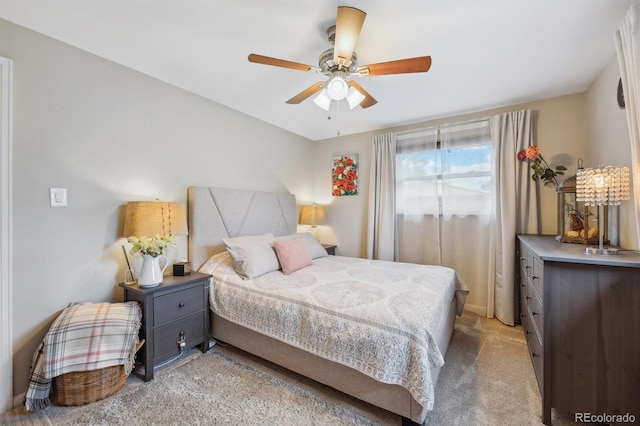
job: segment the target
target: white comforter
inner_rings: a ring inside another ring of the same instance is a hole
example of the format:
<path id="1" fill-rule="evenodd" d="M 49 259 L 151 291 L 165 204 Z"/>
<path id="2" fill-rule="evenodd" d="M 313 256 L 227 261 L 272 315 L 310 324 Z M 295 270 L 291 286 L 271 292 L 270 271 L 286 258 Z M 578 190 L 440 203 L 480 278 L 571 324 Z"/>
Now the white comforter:
<path id="1" fill-rule="evenodd" d="M 353 368 L 379 381 L 404 386 L 424 408 L 431 410 L 433 406 L 434 392 L 430 368 L 444 365 L 443 355 L 438 348 L 434 337 L 443 325 L 453 297 L 457 296 L 457 308 L 460 315 L 468 291 L 451 268 L 333 256 L 314 259 L 312 265 L 286 276 L 279 270 L 250 280 L 244 280 L 233 270 L 231 257 L 226 251 L 212 257 L 200 270 L 213 275 L 210 296 L 211 309 L 223 318 L 333 361 Z"/>

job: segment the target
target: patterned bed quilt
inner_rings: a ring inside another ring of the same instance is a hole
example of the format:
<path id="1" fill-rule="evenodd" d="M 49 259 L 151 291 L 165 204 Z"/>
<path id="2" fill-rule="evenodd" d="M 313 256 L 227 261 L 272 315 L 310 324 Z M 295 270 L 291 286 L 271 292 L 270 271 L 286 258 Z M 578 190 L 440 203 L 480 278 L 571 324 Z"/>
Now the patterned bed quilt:
<path id="1" fill-rule="evenodd" d="M 324 358 L 353 368 L 381 382 L 400 385 L 406 388 L 425 409 L 432 410 L 434 401 L 434 387 L 429 369 L 444 365 L 443 355 L 437 346 L 435 337 L 444 325 L 452 299 L 456 297 L 457 315 L 461 314 L 468 291 L 453 269 L 445 267 L 331 256 L 314 259 L 313 264 L 286 276 L 280 271 L 271 272 L 250 280 L 243 279 L 234 271 L 232 258 L 226 251 L 211 257 L 200 270 L 213 275 L 210 296 L 211 309 L 221 317 Z"/>

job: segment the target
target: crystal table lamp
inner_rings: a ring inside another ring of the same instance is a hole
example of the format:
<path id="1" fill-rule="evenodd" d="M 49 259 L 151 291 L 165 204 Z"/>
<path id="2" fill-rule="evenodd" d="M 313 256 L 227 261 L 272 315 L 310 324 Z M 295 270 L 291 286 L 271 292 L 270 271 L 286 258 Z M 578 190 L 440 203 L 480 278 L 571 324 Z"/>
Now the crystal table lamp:
<path id="1" fill-rule="evenodd" d="M 587 247 L 586 252 L 592 254 L 601 254 L 606 255 L 617 254 L 617 249 L 604 248 L 603 240 L 604 230 L 604 205 L 611 205 L 616 206 L 621 204 L 621 201 L 625 201 L 630 199 L 630 185 L 629 168 L 622 166 L 610 166 L 604 167 L 602 166 L 597 168 L 583 169 L 578 169 L 576 177 L 576 201 L 582 201 L 587 206 L 598 206 L 599 210 L 599 247 Z"/>

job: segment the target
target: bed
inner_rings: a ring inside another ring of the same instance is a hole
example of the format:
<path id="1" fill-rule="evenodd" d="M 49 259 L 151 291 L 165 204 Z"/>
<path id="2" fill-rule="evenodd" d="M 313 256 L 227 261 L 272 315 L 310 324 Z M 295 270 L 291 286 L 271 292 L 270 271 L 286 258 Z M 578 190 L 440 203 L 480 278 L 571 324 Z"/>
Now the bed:
<path id="1" fill-rule="evenodd" d="M 310 234 L 297 234 L 297 210 L 295 196 L 284 192 L 275 193 L 212 187 L 189 187 L 188 192 L 189 227 L 189 256 L 194 268 L 213 275 L 210 293 L 211 333 L 214 339 L 227 343 L 362 400 L 402 416 L 404 424 L 422 424 L 433 405 L 435 388 L 453 330 L 456 314 L 461 314 L 467 292 L 454 271 L 448 268 L 360 259 L 328 255 Z M 284 249 L 303 242 L 311 261 L 291 271 Z M 274 266 L 272 258 L 257 263 L 254 247 L 267 248 L 282 266 Z M 243 264 L 243 256 L 252 260 Z M 277 253 L 270 247 L 277 243 Z"/>

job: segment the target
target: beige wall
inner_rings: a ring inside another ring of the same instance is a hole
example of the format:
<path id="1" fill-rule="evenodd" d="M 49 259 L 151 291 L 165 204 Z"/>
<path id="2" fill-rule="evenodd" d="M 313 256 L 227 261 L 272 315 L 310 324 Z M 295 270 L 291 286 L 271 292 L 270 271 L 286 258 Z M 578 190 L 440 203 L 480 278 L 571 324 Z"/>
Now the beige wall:
<path id="1" fill-rule="evenodd" d="M 616 55 L 614 55 L 586 93 L 585 98 L 586 123 L 587 127 L 586 136 L 586 146 L 589 162 L 585 162 L 585 167 L 594 167 L 600 165 L 621 165 L 631 167 L 631 154 L 630 141 L 625 110 L 618 107 L 616 94 L 620 74 Z M 619 225 L 620 247 L 639 250 L 639 243 L 636 236 L 636 224 L 634 214 L 635 201 L 631 199 L 619 207 Z M 635 194 L 640 193 L 636 188 Z"/>
<path id="2" fill-rule="evenodd" d="M 390 131 L 399 131 L 491 116 L 502 112 L 529 109 L 536 111 L 537 131 L 535 137 L 545 159 L 553 166 L 562 164 L 569 168 L 565 176 L 572 176 L 576 172 L 578 158 L 585 158 L 586 143 L 585 139 L 584 94 L 577 94 L 455 117 L 428 121 L 412 125 L 318 141 L 314 146 L 315 166 L 315 202 L 328 204 L 328 226 L 319 227 L 318 238 L 323 242 L 338 244 L 337 253 L 348 256 L 366 257 L 366 236 L 371 140 L 374 135 Z M 358 153 L 360 160 L 360 192 L 359 196 L 339 197 L 330 197 L 330 167 L 333 153 Z M 555 190 L 544 186 L 541 190 L 542 214 L 542 229 L 544 234 L 555 234 L 557 230 L 557 198 Z"/>
<path id="3" fill-rule="evenodd" d="M 53 320 L 68 303 L 80 301 L 120 301 L 124 295 L 116 284 L 121 280 L 124 263 L 121 247 L 122 213 L 127 201 L 159 199 L 186 203 L 187 186 L 210 185 L 261 190 L 287 190 L 301 197 L 311 198 L 312 178 L 312 142 L 90 54 L 4 21 L 0 19 L 0 55 L 14 60 L 13 208 L 13 278 L 14 396 L 25 391 L 31 356 Z M 68 188 L 69 207 L 50 208 L 48 199 L 49 187 Z M 186 238 L 181 237 L 179 248 L 186 256 Z"/>

